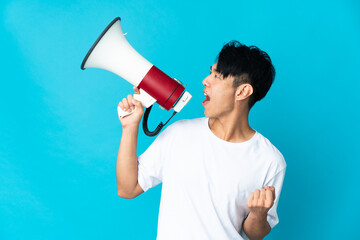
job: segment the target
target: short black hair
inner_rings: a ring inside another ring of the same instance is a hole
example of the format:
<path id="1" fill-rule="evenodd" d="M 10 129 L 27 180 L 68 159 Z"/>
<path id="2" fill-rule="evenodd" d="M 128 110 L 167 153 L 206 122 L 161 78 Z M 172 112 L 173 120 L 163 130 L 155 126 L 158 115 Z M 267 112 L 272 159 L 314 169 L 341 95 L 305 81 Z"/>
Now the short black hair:
<path id="1" fill-rule="evenodd" d="M 225 78 L 232 76 L 234 77 L 233 86 L 235 88 L 245 83 L 249 83 L 253 88 L 253 94 L 250 96 L 248 104 L 250 110 L 255 103 L 265 97 L 273 82 L 275 77 L 275 69 L 268 54 L 255 46 L 247 46 L 237 41 L 230 41 L 229 43 L 225 44 L 216 58 L 217 64 L 216 71 L 220 73 Z"/>

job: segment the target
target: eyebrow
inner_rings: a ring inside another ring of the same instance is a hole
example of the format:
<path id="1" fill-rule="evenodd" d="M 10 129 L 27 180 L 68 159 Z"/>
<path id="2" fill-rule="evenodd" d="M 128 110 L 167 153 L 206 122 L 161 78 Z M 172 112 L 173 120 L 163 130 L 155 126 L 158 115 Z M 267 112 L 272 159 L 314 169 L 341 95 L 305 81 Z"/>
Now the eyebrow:
<path id="1" fill-rule="evenodd" d="M 220 73 L 215 69 L 213 70 L 211 65 L 210 67 L 210 71 L 216 71 L 214 72 Z"/>
<path id="2" fill-rule="evenodd" d="M 220 72 L 219 72 L 215 69 L 213 70 L 211 65 L 210 67 L 210 71 L 215 71 L 216 73 L 220 74 Z"/>

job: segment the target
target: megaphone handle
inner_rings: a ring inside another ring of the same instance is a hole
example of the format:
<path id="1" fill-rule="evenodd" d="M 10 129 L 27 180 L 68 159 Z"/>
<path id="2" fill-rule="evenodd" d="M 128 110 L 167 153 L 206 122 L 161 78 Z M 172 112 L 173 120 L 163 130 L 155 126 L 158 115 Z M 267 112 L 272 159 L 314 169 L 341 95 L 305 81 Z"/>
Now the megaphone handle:
<path id="1" fill-rule="evenodd" d="M 133 95 L 134 99 L 135 99 L 141 102 L 143 106 L 147 108 L 153 105 L 156 101 L 153 97 L 143 90 L 139 88 L 140 94 L 135 94 Z M 118 107 L 117 109 L 119 118 L 121 118 L 131 114 L 136 110 L 136 108 L 133 110 L 129 112 L 123 111 L 118 105 Z"/>

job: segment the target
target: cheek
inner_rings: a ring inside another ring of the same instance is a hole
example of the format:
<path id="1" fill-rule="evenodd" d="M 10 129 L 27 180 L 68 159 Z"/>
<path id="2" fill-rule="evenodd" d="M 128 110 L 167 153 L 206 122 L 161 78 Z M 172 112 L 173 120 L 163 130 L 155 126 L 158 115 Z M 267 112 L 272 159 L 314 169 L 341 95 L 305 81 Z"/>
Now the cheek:
<path id="1" fill-rule="evenodd" d="M 214 86 L 212 90 L 213 93 L 215 93 L 212 97 L 211 99 L 216 107 L 219 107 L 223 109 L 224 110 L 228 110 L 234 107 L 234 95 L 235 93 L 232 87 L 226 86 Z"/>
<path id="2" fill-rule="evenodd" d="M 231 95 L 224 94 L 216 97 L 214 102 L 216 105 L 218 107 L 224 110 L 232 109 L 234 107 L 234 103 L 233 98 Z"/>
<path id="3" fill-rule="evenodd" d="M 234 101 L 234 92 L 229 90 L 225 91 L 223 91 L 221 95 L 222 100 L 227 102 L 229 103 L 233 103 Z"/>

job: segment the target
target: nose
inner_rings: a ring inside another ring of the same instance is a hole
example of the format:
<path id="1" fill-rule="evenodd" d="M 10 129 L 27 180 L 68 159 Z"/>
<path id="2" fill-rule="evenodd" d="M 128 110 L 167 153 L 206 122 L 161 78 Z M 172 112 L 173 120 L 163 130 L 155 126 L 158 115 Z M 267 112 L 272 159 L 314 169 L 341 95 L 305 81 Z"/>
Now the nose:
<path id="1" fill-rule="evenodd" d="M 208 79 L 210 75 L 206 77 L 202 82 L 203 85 L 208 87 L 209 85 L 209 79 Z"/>

